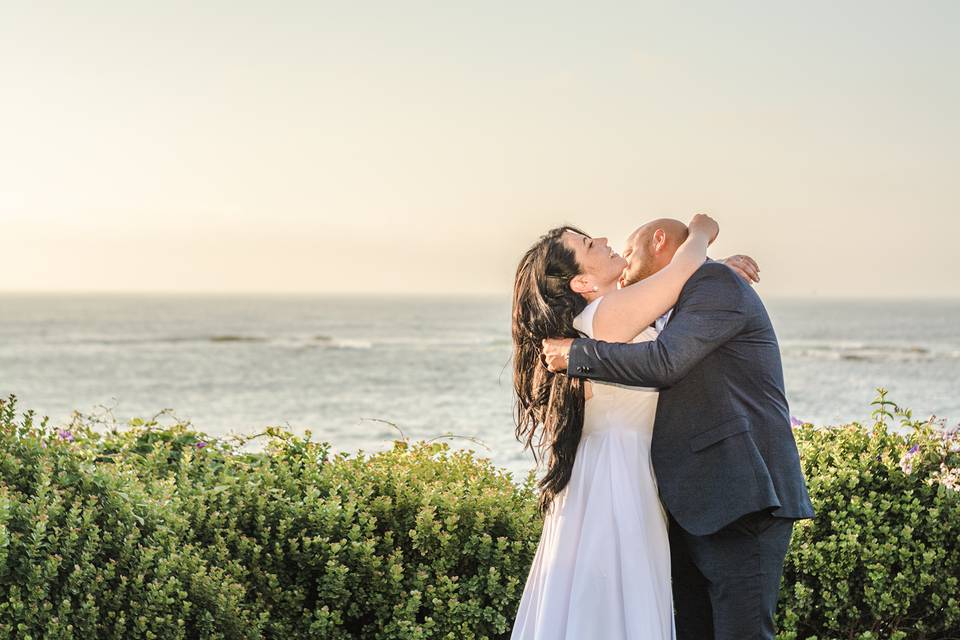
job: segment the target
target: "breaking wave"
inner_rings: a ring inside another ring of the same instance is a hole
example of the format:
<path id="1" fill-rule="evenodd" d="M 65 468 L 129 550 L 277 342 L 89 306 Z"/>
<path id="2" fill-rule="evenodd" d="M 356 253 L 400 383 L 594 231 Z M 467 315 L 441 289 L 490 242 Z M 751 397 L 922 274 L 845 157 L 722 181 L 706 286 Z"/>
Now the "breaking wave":
<path id="1" fill-rule="evenodd" d="M 887 345 L 845 342 L 786 341 L 780 346 L 785 357 L 835 361 L 896 362 L 906 362 L 948 359 L 960 359 L 960 351 L 952 348 L 933 348 L 924 346 L 904 344 L 896 345 Z"/>

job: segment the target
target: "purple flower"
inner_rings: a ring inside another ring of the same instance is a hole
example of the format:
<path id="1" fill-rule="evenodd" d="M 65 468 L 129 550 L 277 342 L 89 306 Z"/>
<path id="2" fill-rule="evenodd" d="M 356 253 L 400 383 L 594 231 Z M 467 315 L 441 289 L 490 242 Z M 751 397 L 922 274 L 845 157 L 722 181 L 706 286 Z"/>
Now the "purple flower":
<path id="1" fill-rule="evenodd" d="M 792 427 L 797 427 L 801 426 L 805 424 L 804 421 L 801 420 L 794 416 L 791 416 L 790 420 L 791 426 Z"/>
<path id="2" fill-rule="evenodd" d="M 195 445 L 197 449 L 201 449 L 206 447 L 208 443 L 204 441 L 197 441 Z"/>
<path id="3" fill-rule="evenodd" d="M 58 436 L 63 440 L 70 442 L 74 442 L 75 438 L 70 430 L 62 429 L 58 431 Z"/>
<path id="4" fill-rule="evenodd" d="M 899 463 L 901 468 L 906 475 L 912 473 L 913 467 L 912 458 L 916 455 L 919 450 L 919 445 L 914 445 L 903 455 Z"/>

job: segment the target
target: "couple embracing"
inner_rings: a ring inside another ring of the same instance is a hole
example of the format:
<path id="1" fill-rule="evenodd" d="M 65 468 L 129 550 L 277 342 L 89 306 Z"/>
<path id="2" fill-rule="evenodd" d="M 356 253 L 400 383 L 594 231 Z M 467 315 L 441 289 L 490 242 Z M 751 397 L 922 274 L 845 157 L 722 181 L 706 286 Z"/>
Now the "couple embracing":
<path id="1" fill-rule="evenodd" d="M 540 486 L 543 530 L 514 623 L 511 640 L 742 640 L 771 638 L 783 564 L 795 521 L 813 516 L 791 428 L 778 343 L 767 312 L 749 282 L 756 277 L 756 264 L 741 255 L 718 263 L 707 258 L 707 251 L 720 229 L 709 216 L 696 215 L 687 227 L 677 220 L 656 220 L 634 231 L 621 257 L 602 239 L 568 226 L 548 231 L 524 256 L 517 270 L 513 302 L 514 385 L 517 398 L 517 436 L 548 461 Z"/>

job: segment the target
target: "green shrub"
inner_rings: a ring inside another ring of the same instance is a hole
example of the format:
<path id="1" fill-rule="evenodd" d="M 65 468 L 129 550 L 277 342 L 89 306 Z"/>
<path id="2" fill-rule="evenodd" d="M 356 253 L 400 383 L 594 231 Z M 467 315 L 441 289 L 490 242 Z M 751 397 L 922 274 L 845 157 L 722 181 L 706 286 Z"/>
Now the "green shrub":
<path id="1" fill-rule="evenodd" d="M 276 433 L 268 454 L 237 464 L 229 457 L 227 465 L 191 465 L 179 471 L 180 496 L 196 539 L 205 547 L 207 560 L 220 566 L 232 561 L 247 585 L 251 609 L 267 614 L 264 637 L 352 639 L 499 638 L 507 635 L 535 547 L 540 525 L 531 487 L 517 489 L 507 475 L 468 453 L 452 453 L 445 444 L 406 446 L 401 442 L 385 454 L 329 457 L 326 446 Z"/>
<path id="2" fill-rule="evenodd" d="M 960 455 L 960 438 L 932 420 L 918 421 L 886 399 L 886 391 L 880 390 L 874 424 L 870 429 L 857 424 L 825 429 L 805 425 L 795 431 L 817 518 L 797 524 L 786 564 L 780 606 L 780 639 L 785 640 L 872 639 L 921 640 L 960 638 Z M 896 417 L 902 418 L 899 430 L 889 428 Z"/>
<path id="3" fill-rule="evenodd" d="M 440 444 L 398 442 L 385 453 L 331 456 L 328 445 L 268 428 L 266 451 L 250 454 L 243 445 L 205 437 L 188 424 L 135 420 L 123 429 L 80 416 L 57 430 L 27 413 L 18 419 L 14 399 L 0 402 L 0 639 L 174 638 L 273 639 L 507 639 L 541 529 L 532 475 L 520 486 L 488 462 Z M 795 429 L 818 518 L 798 524 L 786 564 L 779 618 L 781 640 L 887 639 L 940 640 L 960 637 L 960 493 L 960 440 L 929 421 L 915 421 L 881 395 L 873 427 L 816 428 L 809 424 Z"/>
<path id="4" fill-rule="evenodd" d="M 329 446 L 270 429 L 270 444 L 264 454 L 246 454 L 225 442 L 213 441 L 181 424 L 164 428 L 137 420 L 129 429 L 94 430 L 81 420 L 65 431 L 33 425 L 32 418 L 16 425 L 13 398 L 2 406 L 3 476 L 0 546 L 5 554 L 0 586 L 0 630 L 10 637 L 64 638 L 117 637 L 400 639 L 437 638 L 507 638 L 541 528 L 531 478 L 519 488 L 508 475 L 468 452 L 452 452 L 446 444 L 398 444 L 382 454 L 329 457 Z M 64 561 L 60 541 L 67 529 L 83 542 Z M 29 527 L 38 516 L 57 521 L 44 527 L 44 544 L 35 543 Z M 59 506 L 66 500 L 86 507 L 86 511 Z M 59 495 L 56 503 L 36 496 Z M 38 572 L 37 561 L 51 565 Z"/>
<path id="5" fill-rule="evenodd" d="M 0 638 L 57 640 L 101 638 L 124 640 L 131 638 L 255 638 L 260 634 L 256 623 L 240 605 L 245 590 L 219 567 L 208 564 L 190 540 L 188 523 L 173 502 L 156 498 L 157 489 L 149 489 L 124 467 L 99 462 L 96 446 L 87 447 L 90 431 L 49 430 L 45 422 L 35 426 L 32 412 L 16 422 L 14 399 L 0 403 Z"/>

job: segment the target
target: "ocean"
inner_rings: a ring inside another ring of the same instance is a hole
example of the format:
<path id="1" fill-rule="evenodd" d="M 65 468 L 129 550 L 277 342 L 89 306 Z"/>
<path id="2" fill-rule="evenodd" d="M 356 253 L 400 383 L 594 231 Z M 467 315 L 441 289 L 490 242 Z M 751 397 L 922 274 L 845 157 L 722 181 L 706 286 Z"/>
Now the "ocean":
<path id="1" fill-rule="evenodd" d="M 452 446 L 471 448 L 522 478 L 534 463 L 514 437 L 510 358 L 510 303 L 508 298 L 376 298 L 300 296 L 6 295 L 0 296 L 0 395 L 17 394 L 22 407 L 50 416 L 55 424 L 67 421 L 74 410 L 100 413 L 106 408 L 121 422 L 135 416 L 149 417 L 166 408 L 211 435 L 255 433 L 267 426 L 284 426 L 298 433 L 307 428 L 338 451 L 378 451 L 389 447 L 399 432 L 412 439 L 447 438 Z M 791 414 L 820 425 L 867 419 L 877 386 L 889 388 L 891 399 L 924 417 L 934 414 L 955 425 L 960 417 L 960 301 L 859 301 L 774 299 L 766 302 L 781 342 Z"/>

